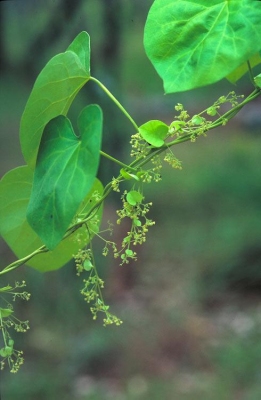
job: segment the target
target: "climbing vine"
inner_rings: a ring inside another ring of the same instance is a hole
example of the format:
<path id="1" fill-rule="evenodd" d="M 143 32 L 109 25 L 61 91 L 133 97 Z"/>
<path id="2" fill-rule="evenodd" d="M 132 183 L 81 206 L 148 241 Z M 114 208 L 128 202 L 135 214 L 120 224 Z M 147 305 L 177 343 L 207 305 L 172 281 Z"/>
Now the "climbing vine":
<path id="1" fill-rule="evenodd" d="M 196 115 L 191 115 L 183 103 L 174 105 L 173 121 L 169 124 L 156 119 L 146 122 L 139 126 L 128 112 L 103 83 L 90 74 L 90 38 L 87 32 L 81 32 L 64 52 L 53 57 L 40 72 L 29 97 L 21 119 L 20 132 L 20 143 L 26 165 L 11 170 L 2 179 L 0 185 L 0 228 L 1 234 L 18 259 L 0 271 L 0 276 L 25 265 L 45 273 L 62 267 L 74 257 L 77 276 L 83 276 L 82 296 L 89 306 L 94 320 L 102 313 L 104 326 L 112 324 L 121 325 L 122 321 L 111 312 L 103 297 L 104 282 L 100 274 L 92 244 L 93 238 L 99 238 L 101 253 L 105 258 L 110 252 L 122 265 L 138 259 L 138 247 L 146 242 L 147 231 L 156 223 L 150 217 L 151 201 L 145 198 L 144 185 L 162 180 L 162 166 L 164 162 L 176 169 L 182 169 L 182 162 L 177 159 L 173 151 L 173 147 L 186 141 L 193 142 L 216 127 L 226 125 L 244 106 L 261 95 L 261 74 L 254 76 L 253 68 L 261 63 L 260 51 L 261 35 L 261 2 L 253 0 L 227 1 L 217 0 L 206 6 L 204 1 L 178 0 L 155 0 L 148 14 L 144 34 L 144 48 L 151 62 L 162 79 L 166 93 L 179 92 L 214 83 L 224 78 L 234 83 L 248 71 L 253 91 L 247 95 L 236 94 L 234 90 L 220 97 L 206 109 Z M 91 104 L 81 110 L 75 128 L 67 116 L 68 111 L 79 91 L 91 81 L 95 83 L 121 111 L 133 129 L 133 133 L 129 139 L 131 163 L 117 159 L 102 150 L 103 115 L 101 105 Z M 23 352 L 15 348 L 12 331 L 25 332 L 29 329 L 29 321 L 21 321 L 15 316 L 13 303 L 16 299 L 29 300 L 30 294 L 24 290 L 24 281 L 0 288 L 0 326 L 3 342 L 0 352 L 2 369 L 7 364 L 12 372 L 16 372 L 23 363 Z M 114 190 L 120 197 L 123 206 L 116 213 L 117 225 L 128 219 L 128 229 L 119 246 L 113 239 L 114 227 L 110 222 L 107 229 L 101 230 L 103 207 L 108 197 Z M 118 175 L 113 177 L 105 185 L 97 179 L 97 172 L 103 157 L 118 165 Z M 127 190 L 124 181 L 132 182 L 131 188 Z"/>

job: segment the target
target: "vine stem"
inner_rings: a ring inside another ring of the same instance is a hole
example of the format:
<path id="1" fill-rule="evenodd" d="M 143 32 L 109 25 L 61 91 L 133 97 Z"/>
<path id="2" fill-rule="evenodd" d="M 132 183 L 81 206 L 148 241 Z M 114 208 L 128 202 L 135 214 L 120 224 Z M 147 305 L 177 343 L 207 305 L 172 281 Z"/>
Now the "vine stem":
<path id="1" fill-rule="evenodd" d="M 249 60 L 247 60 L 247 63 L 249 75 L 251 81 L 254 86 L 254 87 L 258 89 L 258 85 L 257 87 L 254 77 L 252 68 Z"/>
<path id="2" fill-rule="evenodd" d="M 6 336 L 5 334 L 5 330 L 2 328 L 2 334 L 4 342 L 5 348 L 7 345 Z M 0 310 L 0 318 L 1 328 L 2 326 L 3 328 L 2 314 Z"/>
<path id="3" fill-rule="evenodd" d="M 160 148 L 152 148 L 149 154 L 145 157 L 140 157 L 128 165 L 127 165 L 105 153 L 101 151 L 101 155 L 107 158 L 121 166 L 130 170 L 136 171 L 134 167 L 139 168 L 148 163 L 154 156 L 159 154 L 171 147 L 191 139 L 191 135 L 187 134 L 166 144 Z M 258 87 L 243 101 L 235 107 L 224 114 L 207 127 L 206 132 L 224 124 L 224 121 L 229 120 L 235 116 L 245 105 L 256 98 L 261 95 L 261 88 Z M 89 211 L 83 220 L 82 220 L 69 227 L 63 239 L 68 237 L 83 225 L 87 223 L 94 213 L 102 204 L 105 199 L 110 193 L 112 190 L 112 185 L 110 181 L 105 187 L 101 198 Z M 46 246 L 42 246 L 27 256 L 16 261 L 10 264 L 1 271 L 0 272 L 0 276 L 15 269 L 24 264 L 36 255 L 49 251 Z M 99 84 L 108 95 L 118 106 L 131 122 L 138 132 L 138 127 L 134 121 L 123 107 L 107 89 L 103 84 L 94 78 L 90 78 L 94 81 Z M 124 179 L 121 175 L 116 179 Z"/>
<path id="4" fill-rule="evenodd" d="M 132 124 L 137 132 L 139 129 L 138 125 L 136 123 L 130 115 L 122 105 L 113 95 L 99 80 L 91 76 L 89 80 L 90 80 L 96 83 L 108 96 L 117 106 Z"/>
<path id="5" fill-rule="evenodd" d="M 10 264 L 1 271 L 0 270 L 0 275 L 2 275 L 11 271 L 26 263 L 28 261 L 35 256 L 44 252 L 48 252 L 49 251 L 47 247 L 46 246 L 42 246 L 30 254 L 23 258 L 19 259 L 14 262 Z"/>
<path id="6" fill-rule="evenodd" d="M 209 129 L 213 129 L 218 126 L 222 125 L 223 121 L 227 119 L 228 120 L 229 120 L 235 116 L 245 105 L 256 98 L 261 95 L 261 90 L 260 88 L 256 88 L 248 97 L 235 107 L 224 114 L 215 121 L 213 123 Z"/>
<path id="7" fill-rule="evenodd" d="M 232 118 L 248 103 L 256 98 L 261 95 L 261 88 L 256 88 L 248 97 L 239 104 L 224 114 L 216 120 L 210 125 L 209 125 L 205 131 L 206 132 L 224 124 L 224 121 L 228 121 Z M 145 157 L 147 158 L 142 157 L 136 160 L 129 165 L 133 168 L 134 166 L 141 167 L 149 162 L 155 155 L 159 155 L 170 147 L 187 141 L 191 140 L 191 134 L 187 134 L 164 145 L 160 148 L 152 148 L 150 153 Z"/>

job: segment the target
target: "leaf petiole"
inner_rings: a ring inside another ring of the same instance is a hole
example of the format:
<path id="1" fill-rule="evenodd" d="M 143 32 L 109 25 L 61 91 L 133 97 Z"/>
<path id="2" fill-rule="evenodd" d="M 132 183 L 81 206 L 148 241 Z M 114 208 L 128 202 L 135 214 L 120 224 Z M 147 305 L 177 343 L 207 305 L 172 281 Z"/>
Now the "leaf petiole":
<path id="1" fill-rule="evenodd" d="M 117 159 L 104 152 L 100 150 L 100 154 L 104 157 L 117 164 L 124 168 L 129 170 L 133 172 L 136 172 L 136 169 L 131 168 L 131 167 Z"/>
<path id="2" fill-rule="evenodd" d="M 137 132 L 138 132 L 139 128 L 138 126 L 130 115 L 126 110 L 121 104 L 106 87 L 97 79 L 91 76 L 89 79 L 91 81 L 95 82 L 108 96 L 117 106 L 122 112 L 129 120 L 132 124 Z"/>

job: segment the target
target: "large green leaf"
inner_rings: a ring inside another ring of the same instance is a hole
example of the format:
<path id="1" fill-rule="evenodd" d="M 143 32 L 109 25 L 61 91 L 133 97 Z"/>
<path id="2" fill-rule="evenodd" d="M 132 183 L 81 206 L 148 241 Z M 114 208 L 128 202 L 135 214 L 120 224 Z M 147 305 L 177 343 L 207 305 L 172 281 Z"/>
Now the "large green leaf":
<path id="1" fill-rule="evenodd" d="M 149 12 L 145 27 L 144 38 L 144 44 L 147 55 L 160 76 L 163 80 L 166 93 L 178 92 L 195 88 L 213 83 L 225 77 L 261 49 L 261 2 L 256 0 L 214 0 L 210 2 L 202 0 L 155 0 Z"/>
<path id="2" fill-rule="evenodd" d="M 33 174 L 32 170 L 27 166 L 23 166 L 10 171 L 4 176 L 0 182 L 0 232 L 4 239 L 18 258 L 22 258 L 30 254 L 44 244 L 26 221 L 26 213 L 32 188 Z M 29 260 L 26 264 L 42 272 L 53 270 L 61 267 L 72 258 L 72 255 L 77 253 L 78 249 L 83 247 L 89 242 L 89 237 L 86 229 L 82 227 L 58 245 L 55 250 L 40 254 Z M 99 180 L 96 179 L 91 190 L 80 205 L 77 214 L 84 210 L 85 214 L 93 206 L 94 202 L 92 195 L 96 192 L 102 195 L 103 191 L 103 187 Z M 97 214 L 100 220 L 102 213 L 102 208 L 100 208 Z"/>
<path id="3" fill-rule="evenodd" d="M 56 245 L 60 242 L 66 231 L 81 202 L 91 188 L 95 179 L 99 164 L 102 130 L 102 112 L 99 106 L 95 105 L 89 105 L 83 109 L 78 119 L 78 127 L 80 132 L 80 136 L 76 136 L 68 118 L 62 115 L 55 118 L 48 123 L 45 127 L 39 149 L 34 177 L 32 193 L 28 208 L 27 215 L 28 222 L 49 249 L 54 249 Z"/>
<path id="4" fill-rule="evenodd" d="M 66 51 L 71 51 L 75 53 L 78 57 L 83 67 L 89 74 L 90 76 L 90 38 L 87 32 L 84 31 L 77 35 L 77 36 L 74 40 L 69 46 Z"/>
<path id="5" fill-rule="evenodd" d="M 90 44 L 89 35 L 85 32 L 81 32 L 75 39 L 66 51 L 53 57 L 46 65 L 38 76 L 26 105 L 21 121 L 20 130 L 20 141 L 22 150 L 25 160 L 30 167 L 34 167 L 42 133 L 45 126 L 51 119 L 59 115 L 66 115 L 71 104 L 77 94 L 82 87 L 90 79 Z"/>
<path id="6" fill-rule="evenodd" d="M 226 77 L 230 82 L 235 83 L 247 72 L 249 71 L 248 65 L 247 62 L 245 62 L 238 67 L 231 73 L 227 76 Z M 259 53 L 257 53 L 255 54 L 249 58 L 249 63 L 251 67 L 252 68 L 253 68 L 258 65 L 261 64 L 261 57 Z"/>

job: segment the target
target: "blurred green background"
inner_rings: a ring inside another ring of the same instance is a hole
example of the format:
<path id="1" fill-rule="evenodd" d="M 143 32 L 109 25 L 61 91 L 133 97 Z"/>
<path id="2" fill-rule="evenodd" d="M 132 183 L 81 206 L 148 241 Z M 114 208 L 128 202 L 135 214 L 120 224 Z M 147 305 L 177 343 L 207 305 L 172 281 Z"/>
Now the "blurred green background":
<path id="1" fill-rule="evenodd" d="M 261 174 L 260 162 L 261 135 L 260 100 L 248 106 L 228 125 L 193 143 L 182 144 L 173 150 L 184 166 L 181 171 L 163 168 L 163 182 L 147 185 L 146 200 L 154 202 L 150 216 L 156 220 L 156 225 L 150 230 L 146 244 L 138 250 L 139 261 L 120 268 L 116 261 L 97 255 L 99 270 L 106 283 L 104 295 L 113 312 L 125 322 L 121 327 L 103 327 L 101 321 L 92 321 L 89 310 L 79 293 L 83 282 L 76 276 L 73 262 L 59 271 L 43 275 L 26 266 L 1 278 L 1 285 L 25 279 L 32 298 L 27 304 L 16 303 L 17 311 L 21 318 L 30 320 L 31 330 L 24 335 L 16 335 L 17 347 L 24 349 L 25 363 L 18 374 L 12 375 L 7 370 L 1 372 L 1 393 L 4 400 L 108 399 L 123 400 L 191 399 L 226 400 L 236 399 L 257 400 L 261 398 Z M 144 23 L 152 0 L 37 0 L 0 2 L 1 107 L 0 112 L 1 135 L 0 162 L 1 176 L 12 168 L 24 164 L 19 145 L 19 121 L 34 81 L 42 68 L 51 57 L 64 50 L 80 31 L 85 30 L 90 33 L 92 48 L 92 75 L 101 80 L 128 110 L 139 125 L 153 118 L 172 121 L 176 102 L 182 103 L 192 115 L 211 105 L 219 96 L 234 90 L 239 94 L 248 94 L 252 89 L 246 77 L 235 87 L 225 81 L 195 91 L 164 96 L 162 83 L 144 53 L 142 41 Z M 90 102 L 101 104 L 105 117 L 103 149 L 128 161 L 128 143 L 133 127 L 95 86 L 87 84 L 69 112 L 73 121 L 81 108 Z M 117 172 L 117 168 L 102 160 L 99 175 L 104 184 Z M 115 211 L 119 206 L 118 200 L 113 195 L 105 208 L 105 220 L 116 221 Z M 5 266 L 15 258 L 2 240 L 0 244 L 1 267 Z M 124 232 L 120 225 L 116 230 L 116 237 L 119 242 Z"/>

